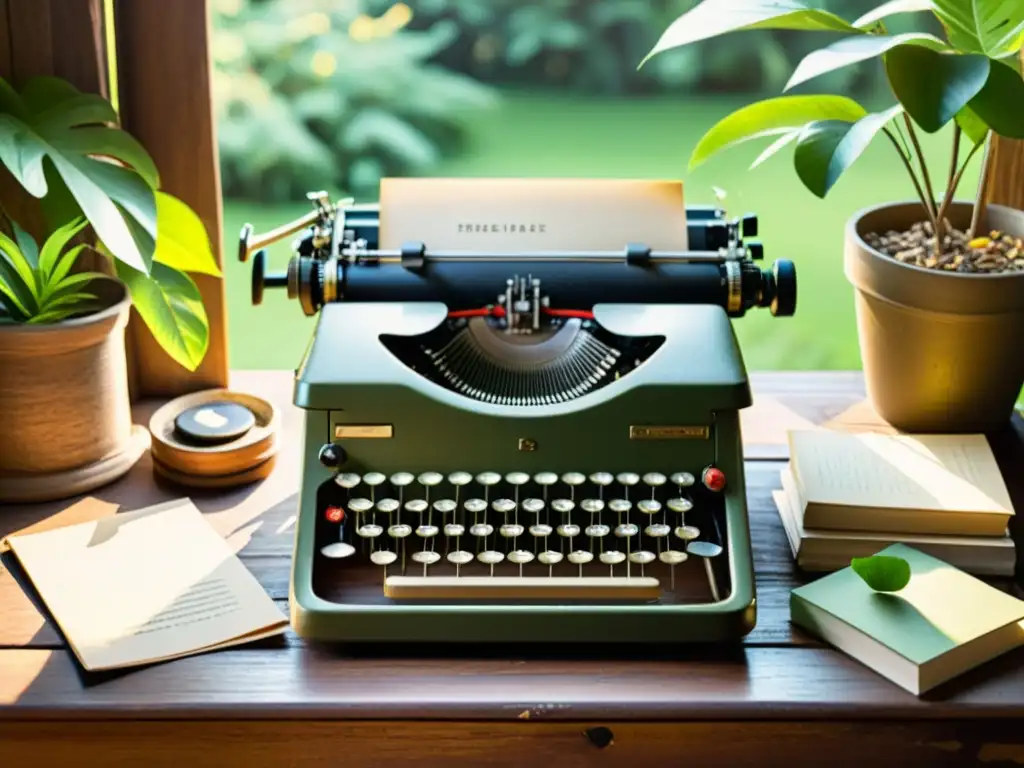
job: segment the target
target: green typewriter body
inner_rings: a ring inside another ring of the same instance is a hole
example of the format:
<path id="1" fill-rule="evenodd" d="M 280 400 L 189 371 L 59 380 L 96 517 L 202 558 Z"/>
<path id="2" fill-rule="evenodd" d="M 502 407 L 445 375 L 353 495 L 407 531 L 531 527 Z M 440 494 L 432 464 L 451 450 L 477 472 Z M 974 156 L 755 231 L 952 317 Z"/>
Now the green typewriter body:
<path id="1" fill-rule="evenodd" d="M 739 412 L 752 403 L 749 384 L 731 320 L 750 306 L 771 306 L 774 313 L 788 314 L 796 300 L 787 265 L 762 272 L 740 257 L 737 271 L 720 248 L 661 256 L 634 244 L 600 262 L 547 254 L 559 269 L 490 254 L 456 259 L 413 242 L 394 252 L 338 246 L 352 239 L 352 212 L 343 237 L 334 234 L 345 211 L 339 206 L 313 226 L 325 255 L 304 240 L 285 277 L 268 276 L 258 253 L 253 298 L 258 304 L 264 286 L 284 285 L 318 316 L 314 336 L 295 375 L 294 403 L 304 411 L 301 482 L 290 590 L 291 622 L 299 636 L 318 641 L 496 643 L 708 642 L 740 639 L 755 625 L 756 605 Z M 659 287 L 630 286 L 631 274 L 655 268 L 677 281 L 676 302 Z M 601 288 L 601 269 L 615 270 L 608 279 L 615 291 Z M 471 294 L 497 282 L 489 296 Z"/>

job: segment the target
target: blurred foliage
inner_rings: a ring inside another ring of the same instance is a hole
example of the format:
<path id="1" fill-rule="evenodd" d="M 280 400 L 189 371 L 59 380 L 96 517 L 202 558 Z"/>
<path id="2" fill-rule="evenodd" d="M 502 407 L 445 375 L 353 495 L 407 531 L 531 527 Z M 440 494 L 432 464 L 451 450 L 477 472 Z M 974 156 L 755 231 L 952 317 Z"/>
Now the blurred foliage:
<path id="1" fill-rule="evenodd" d="M 453 23 L 441 21 L 416 30 L 404 31 L 410 15 L 407 6 L 396 5 L 386 14 L 370 17 L 362 0 L 215 0 L 213 52 L 215 67 L 215 91 L 223 190 L 228 197 L 255 197 L 266 200 L 293 200 L 313 189 L 341 190 L 357 196 L 375 189 L 381 176 L 411 173 L 431 168 L 441 153 L 457 151 L 475 111 L 489 107 L 495 98 L 487 87 L 432 62 L 459 34 Z"/>

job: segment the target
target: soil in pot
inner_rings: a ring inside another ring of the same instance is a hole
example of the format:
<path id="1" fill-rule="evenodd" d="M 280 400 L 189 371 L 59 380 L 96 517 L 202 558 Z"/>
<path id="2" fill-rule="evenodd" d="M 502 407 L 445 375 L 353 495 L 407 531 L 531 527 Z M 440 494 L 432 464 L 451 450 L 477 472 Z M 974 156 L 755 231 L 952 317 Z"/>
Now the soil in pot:
<path id="1" fill-rule="evenodd" d="M 868 232 L 864 236 L 865 242 L 873 248 L 903 263 L 925 268 L 964 273 L 998 273 L 1024 270 L 1024 239 L 996 230 L 974 237 L 962 230 L 955 228 L 947 218 L 942 250 L 936 254 L 934 229 L 930 221 L 918 221 L 907 231 Z"/>

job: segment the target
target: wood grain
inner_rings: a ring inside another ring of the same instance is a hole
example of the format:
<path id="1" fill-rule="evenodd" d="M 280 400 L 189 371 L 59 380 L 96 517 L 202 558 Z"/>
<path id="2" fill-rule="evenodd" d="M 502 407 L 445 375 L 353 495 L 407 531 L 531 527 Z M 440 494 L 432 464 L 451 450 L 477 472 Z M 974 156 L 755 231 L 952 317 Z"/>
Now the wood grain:
<path id="1" fill-rule="evenodd" d="M 160 172 L 162 189 L 187 203 L 204 223 L 218 266 L 222 266 L 222 207 L 208 44 L 210 19 L 207 0 L 176 0 L 172 2 L 118 2 L 115 9 L 118 68 L 118 90 L 122 121 L 126 129 L 146 147 Z M 137 398 L 152 396 L 172 396 L 208 388 L 226 386 L 228 379 L 227 312 L 223 278 L 204 275 L 192 275 L 202 295 L 210 327 L 209 349 L 197 372 L 189 372 L 166 355 L 135 312 L 129 328 L 129 352 L 135 377 L 133 395 Z"/>
<path id="2" fill-rule="evenodd" d="M 414 756 L 416 765 L 477 768 L 535 764 L 574 768 L 620 765 L 636 768 L 680 765 L 779 768 L 818 764 L 824 754 L 831 768 L 861 768 L 866 764 L 877 766 L 961 766 L 977 760 L 1020 758 L 1019 721 L 954 723 L 814 722 L 635 723 L 611 720 L 547 723 L 543 722 L 483 723 L 477 721 L 352 723 L 323 720 L 277 723 L 232 720 L 219 722 L 61 723 L 0 723 L 0 741 L 12 765 L 138 766 L 140 754 L 149 768 L 221 768 L 226 765 L 310 767 L 407 766 Z"/>
<path id="3" fill-rule="evenodd" d="M 990 156 L 988 162 L 989 174 L 985 192 L 985 201 L 1024 210 L 1024 141 L 993 135 L 990 150 Z M 1024 61 L 1024 51 L 1021 51 L 1021 60 Z"/>

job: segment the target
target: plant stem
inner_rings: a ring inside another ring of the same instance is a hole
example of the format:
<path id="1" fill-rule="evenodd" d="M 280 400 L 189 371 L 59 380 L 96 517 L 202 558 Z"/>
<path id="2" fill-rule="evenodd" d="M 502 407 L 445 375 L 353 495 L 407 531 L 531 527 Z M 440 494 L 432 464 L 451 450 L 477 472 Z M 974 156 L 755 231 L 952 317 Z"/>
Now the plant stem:
<path id="1" fill-rule="evenodd" d="M 929 205 L 926 197 L 908 156 L 903 151 L 893 133 L 887 127 L 882 130 L 892 142 L 906 168 L 920 200 L 930 221 L 935 225 L 935 213 Z"/>
<path id="2" fill-rule="evenodd" d="M 936 216 L 935 203 L 935 196 L 928 171 L 923 152 L 920 145 L 910 117 L 904 111 L 903 118 L 911 141 L 916 152 L 918 162 L 924 183 L 924 187 L 927 194 L 928 207 L 933 219 L 933 224 L 937 222 Z"/>
<path id="3" fill-rule="evenodd" d="M 977 195 L 973 206 L 972 219 L 967 235 L 969 240 L 974 238 L 980 221 L 982 209 L 987 192 L 990 174 L 992 132 L 989 130 L 983 143 L 985 147 L 985 152 L 980 173 Z M 972 149 L 971 156 L 981 145 L 980 143 Z M 965 167 L 970 158 L 968 156 Z"/>
<path id="4" fill-rule="evenodd" d="M 945 195 L 936 217 L 936 256 L 941 255 L 943 238 L 945 234 L 945 224 L 946 214 L 954 196 L 958 182 L 957 169 L 961 136 L 962 130 L 959 124 L 954 124 L 953 146 Z"/>

